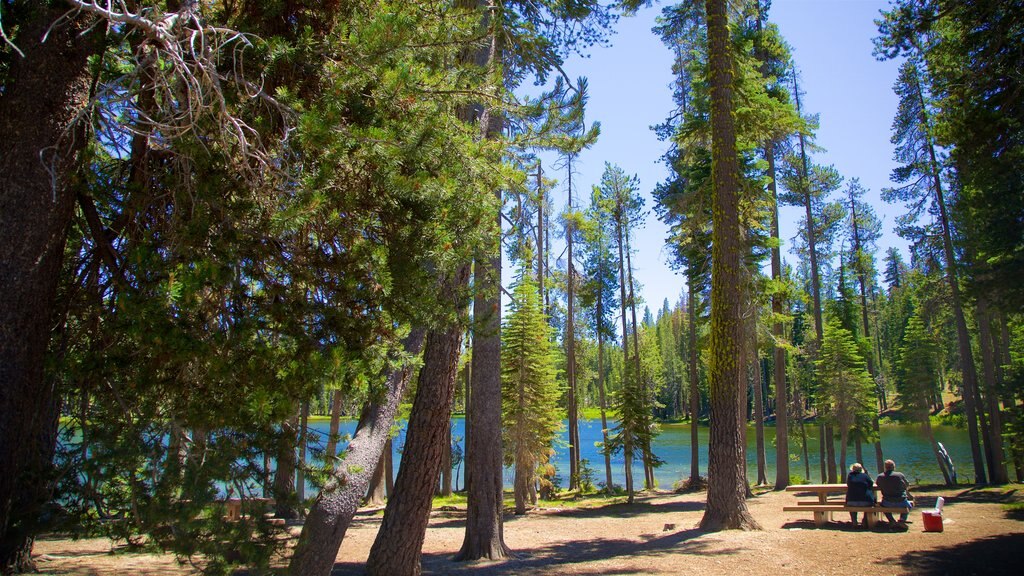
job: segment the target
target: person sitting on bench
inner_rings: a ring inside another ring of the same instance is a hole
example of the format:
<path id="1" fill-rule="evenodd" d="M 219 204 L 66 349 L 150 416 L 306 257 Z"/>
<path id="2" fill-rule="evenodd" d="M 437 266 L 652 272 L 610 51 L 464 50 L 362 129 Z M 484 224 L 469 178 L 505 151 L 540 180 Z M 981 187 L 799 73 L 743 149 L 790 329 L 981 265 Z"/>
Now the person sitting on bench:
<path id="1" fill-rule="evenodd" d="M 882 506 L 886 507 L 911 509 L 914 505 L 909 497 L 908 489 L 909 483 L 906 477 L 901 473 L 895 471 L 895 463 L 892 459 L 884 461 L 884 472 L 876 477 L 876 483 L 882 493 Z M 905 512 L 900 514 L 899 522 L 903 525 L 907 521 L 909 514 Z M 891 513 L 884 513 L 891 524 L 895 522 Z"/>
<path id="2" fill-rule="evenodd" d="M 845 506 L 856 506 L 871 507 L 875 505 L 875 501 L 873 488 L 874 484 L 871 478 L 864 471 L 863 466 L 859 463 L 855 463 L 851 465 L 849 473 L 847 477 L 847 489 L 845 501 Z M 850 515 L 852 523 L 856 526 L 858 522 L 858 512 L 851 510 Z M 868 526 L 868 513 L 864 513 L 864 525 Z"/>

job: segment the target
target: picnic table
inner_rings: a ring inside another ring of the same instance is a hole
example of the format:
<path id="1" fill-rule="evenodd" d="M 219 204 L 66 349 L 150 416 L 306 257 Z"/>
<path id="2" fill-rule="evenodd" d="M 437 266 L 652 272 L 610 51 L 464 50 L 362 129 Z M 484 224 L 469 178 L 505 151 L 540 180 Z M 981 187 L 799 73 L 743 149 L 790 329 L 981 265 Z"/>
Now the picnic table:
<path id="1" fill-rule="evenodd" d="M 246 518 L 242 513 L 243 504 L 250 506 L 254 506 L 258 505 L 263 507 L 275 505 L 275 500 L 270 498 L 228 498 L 222 501 L 225 507 L 225 520 L 232 522 L 236 522 Z"/>
<path id="2" fill-rule="evenodd" d="M 882 513 L 899 514 L 908 513 L 910 509 L 899 507 L 865 506 L 847 506 L 844 501 L 847 488 L 846 484 L 808 484 L 787 486 L 786 491 L 812 496 L 814 499 L 798 500 L 795 506 L 787 506 L 782 509 L 786 511 L 812 512 L 816 526 L 821 526 L 832 520 L 831 516 L 833 512 L 864 512 L 868 526 L 874 528 Z M 842 498 L 829 498 L 829 494 L 841 494 Z M 875 485 L 873 489 L 877 492 L 881 489 Z"/>

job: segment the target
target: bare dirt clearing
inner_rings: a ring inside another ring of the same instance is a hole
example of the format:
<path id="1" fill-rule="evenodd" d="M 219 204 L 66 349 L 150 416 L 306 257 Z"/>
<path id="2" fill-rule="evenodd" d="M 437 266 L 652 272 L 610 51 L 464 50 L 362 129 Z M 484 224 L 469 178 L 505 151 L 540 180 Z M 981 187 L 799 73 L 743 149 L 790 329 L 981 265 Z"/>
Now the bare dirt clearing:
<path id="1" fill-rule="evenodd" d="M 1024 523 L 1019 511 L 1006 511 L 1004 504 L 1024 499 L 1024 485 L 1012 485 L 981 490 L 914 490 L 919 508 L 930 509 L 939 495 L 946 497 L 943 533 L 923 533 L 920 510 L 913 511 L 908 531 L 892 531 L 884 523 L 874 530 L 853 527 L 846 516 L 836 515 L 828 526 L 816 529 L 809 513 L 782 512 L 782 507 L 796 501 L 792 493 L 770 492 L 749 500 L 750 509 L 764 531 L 705 533 L 696 529 L 704 510 L 704 494 L 659 494 L 641 497 L 635 505 L 611 504 L 596 508 L 569 507 L 536 509 L 523 518 L 507 514 L 504 526 L 506 543 L 517 552 L 517 557 L 501 562 L 454 563 L 450 558 L 461 546 L 464 530 L 463 511 L 433 513 L 423 550 L 423 574 L 541 575 L 676 574 L 724 575 L 769 570 L 774 574 L 826 575 L 869 574 L 1018 574 L 1024 542 Z M 193 574 L 197 571 L 189 564 L 181 565 L 171 555 L 111 553 L 110 542 L 100 539 L 72 541 L 44 537 L 34 548 L 40 570 L 46 574 L 119 575 Z M 333 575 L 360 574 L 380 522 L 380 515 L 360 513 L 346 537 Z"/>

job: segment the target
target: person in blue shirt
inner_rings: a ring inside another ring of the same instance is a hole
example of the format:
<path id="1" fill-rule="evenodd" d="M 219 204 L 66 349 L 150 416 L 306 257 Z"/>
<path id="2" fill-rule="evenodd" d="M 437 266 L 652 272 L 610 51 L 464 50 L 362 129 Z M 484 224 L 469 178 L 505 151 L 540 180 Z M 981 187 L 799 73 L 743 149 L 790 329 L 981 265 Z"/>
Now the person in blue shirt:
<path id="1" fill-rule="evenodd" d="M 858 506 L 871 507 L 875 505 L 875 500 L 873 486 L 875 485 L 869 475 L 865 473 L 863 466 L 859 463 L 855 463 L 851 465 L 847 479 L 847 489 L 845 503 L 848 506 Z M 858 512 L 850 511 L 851 522 L 855 525 L 858 523 Z M 864 514 L 864 525 L 867 526 L 868 514 Z"/>
<path id="2" fill-rule="evenodd" d="M 913 508 L 913 503 L 910 499 L 908 491 L 909 483 L 906 477 L 901 473 L 895 471 L 895 464 L 893 460 L 885 460 L 884 465 L 884 472 L 877 477 L 875 481 L 882 493 L 882 507 L 892 507 Z M 904 525 L 908 519 L 909 513 L 901 513 L 899 522 Z M 891 513 L 884 513 L 891 524 L 895 522 Z"/>

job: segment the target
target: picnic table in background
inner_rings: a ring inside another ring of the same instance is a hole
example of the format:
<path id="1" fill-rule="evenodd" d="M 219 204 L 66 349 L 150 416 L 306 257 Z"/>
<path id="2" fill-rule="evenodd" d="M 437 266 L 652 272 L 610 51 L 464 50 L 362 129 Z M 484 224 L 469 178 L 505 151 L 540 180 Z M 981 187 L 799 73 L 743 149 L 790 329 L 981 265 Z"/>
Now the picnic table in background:
<path id="1" fill-rule="evenodd" d="M 796 492 L 799 497 L 802 493 L 816 497 L 812 500 L 798 500 L 795 506 L 787 506 L 782 509 L 786 511 L 813 512 L 815 524 L 819 527 L 832 520 L 831 516 L 832 512 L 864 512 L 869 527 L 875 526 L 881 514 L 885 513 L 896 514 L 908 513 L 909 509 L 900 507 L 862 506 L 846 506 L 845 501 L 845 495 L 848 487 L 844 484 L 808 484 L 806 485 L 791 485 L 786 488 L 786 492 Z M 840 498 L 829 499 L 829 494 L 841 494 Z M 872 488 L 876 491 L 881 490 L 876 486 Z"/>

